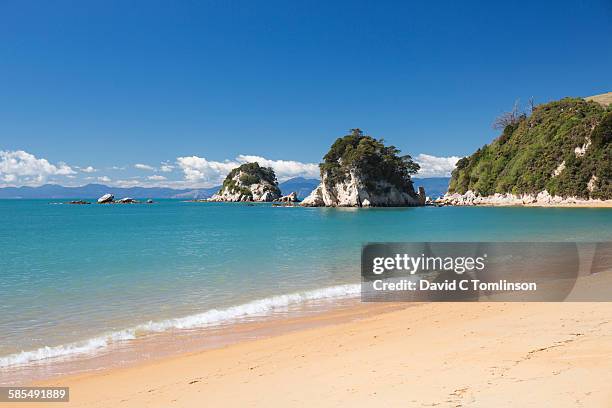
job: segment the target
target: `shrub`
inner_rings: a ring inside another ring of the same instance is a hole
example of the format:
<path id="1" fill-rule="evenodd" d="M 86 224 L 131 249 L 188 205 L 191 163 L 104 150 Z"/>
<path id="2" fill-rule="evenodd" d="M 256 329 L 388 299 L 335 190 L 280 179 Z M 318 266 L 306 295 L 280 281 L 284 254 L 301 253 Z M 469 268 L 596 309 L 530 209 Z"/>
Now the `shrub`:
<path id="1" fill-rule="evenodd" d="M 594 146 L 601 147 L 605 145 L 610 143 L 612 139 L 612 112 L 607 112 L 604 118 L 597 126 L 594 130 L 591 136 L 591 139 Z"/>

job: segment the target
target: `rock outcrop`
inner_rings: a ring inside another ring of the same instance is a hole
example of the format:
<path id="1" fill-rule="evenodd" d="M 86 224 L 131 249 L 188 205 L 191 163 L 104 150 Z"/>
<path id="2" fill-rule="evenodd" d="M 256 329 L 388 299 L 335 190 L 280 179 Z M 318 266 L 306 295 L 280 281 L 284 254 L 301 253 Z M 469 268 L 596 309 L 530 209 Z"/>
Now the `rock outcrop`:
<path id="1" fill-rule="evenodd" d="M 586 199 L 574 196 L 568 197 L 564 197 L 549 194 L 546 190 L 542 191 L 537 194 L 521 194 L 517 195 L 509 193 L 502 194 L 498 193 L 488 196 L 481 196 L 470 190 L 463 194 L 453 193 L 448 193 L 444 196 L 434 201 L 433 205 L 443 206 L 447 205 L 456 206 L 567 206 L 612 206 L 612 201 L 608 200 L 592 199 Z"/>
<path id="2" fill-rule="evenodd" d="M 211 197 L 208 201 L 229 202 L 244 202 L 248 201 L 269 202 L 279 199 L 281 196 L 275 174 L 272 168 L 266 167 L 260 167 L 257 162 L 244 164 L 234 169 L 227 175 L 219 192 Z"/>
<path id="3" fill-rule="evenodd" d="M 351 134 L 336 140 L 320 165 L 321 183 L 311 194 L 302 201 L 301 206 L 363 207 L 418 206 L 425 202 L 415 192 L 410 176 L 418 171 L 419 167 L 409 156 L 399 156 L 399 150 L 392 146 L 385 146 L 381 141 L 365 135 L 358 129 L 353 129 Z"/>
<path id="4" fill-rule="evenodd" d="M 299 201 L 297 192 L 291 192 L 291 193 L 285 196 L 280 197 L 277 201 L 281 202 L 294 203 Z"/>
<path id="5" fill-rule="evenodd" d="M 111 194 L 104 194 L 104 195 L 97 199 L 97 203 L 101 204 L 108 203 L 112 203 L 114 200 L 114 196 Z"/>

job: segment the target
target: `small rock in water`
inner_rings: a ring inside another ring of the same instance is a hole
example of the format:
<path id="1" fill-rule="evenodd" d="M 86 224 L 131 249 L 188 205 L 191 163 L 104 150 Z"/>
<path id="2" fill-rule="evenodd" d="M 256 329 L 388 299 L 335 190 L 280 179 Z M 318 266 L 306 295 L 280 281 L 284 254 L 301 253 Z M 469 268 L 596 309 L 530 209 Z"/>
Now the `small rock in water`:
<path id="1" fill-rule="evenodd" d="M 112 203 L 114 200 L 114 195 L 110 194 L 106 194 L 102 196 L 96 201 L 100 204 L 107 203 Z"/>
<path id="2" fill-rule="evenodd" d="M 278 200 L 278 201 L 282 202 L 286 202 L 291 203 L 298 202 L 299 200 L 296 192 L 293 192 L 285 196 L 280 197 Z"/>

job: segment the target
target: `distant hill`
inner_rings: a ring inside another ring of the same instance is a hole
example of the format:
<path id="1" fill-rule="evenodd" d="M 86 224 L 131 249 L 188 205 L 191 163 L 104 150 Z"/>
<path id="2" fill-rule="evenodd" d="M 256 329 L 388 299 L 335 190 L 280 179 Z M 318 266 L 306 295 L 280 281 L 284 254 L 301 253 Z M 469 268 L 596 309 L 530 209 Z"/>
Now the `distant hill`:
<path id="1" fill-rule="evenodd" d="M 137 187 L 125 188 L 113 187 L 101 184 L 90 184 L 78 187 L 66 187 L 54 184 L 47 184 L 37 187 L 10 187 L 0 188 L 0 199 L 96 199 L 107 193 L 113 193 L 117 198 L 128 197 L 143 199 L 150 198 L 201 199 L 208 198 L 219 191 L 220 186 L 197 189 L 180 189 L 149 187 Z M 300 200 L 307 196 L 321 182 L 317 179 L 309 179 L 297 177 L 278 184 L 282 194 L 286 195 L 296 191 Z M 447 190 L 449 178 L 435 178 L 413 179 L 415 187 L 424 186 L 428 196 L 435 197 L 443 195 Z"/>
<path id="2" fill-rule="evenodd" d="M 10 187 L 0 188 L 0 198 L 9 199 L 35 199 L 39 198 L 52 199 L 95 199 L 107 193 L 111 193 L 118 197 L 147 198 L 173 198 L 178 194 L 189 192 L 191 190 L 180 190 L 168 188 L 154 188 L 136 187 L 126 188 L 112 187 L 101 184 L 90 184 L 78 187 L 68 187 L 52 184 L 48 184 L 37 187 Z"/>
<path id="3" fill-rule="evenodd" d="M 450 177 L 432 177 L 430 178 L 414 178 L 412 179 L 414 187 L 418 190 L 419 185 L 420 186 L 424 187 L 426 195 L 427 196 L 433 199 L 443 196 L 447 192 L 450 180 Z"/>
<path id="4" fill-rule="evenodd" d="M 220 186 L 215 186 L 213 187 L 200 189 L 196 189 L 180 192 L 178 192 L 182 190 L 173 190 L 177 193 L 168 198 L 185 199 L 202 199 L 209 198 L 220 190 Z"/>
<path id="5" fill-rule="evenodd" d="M 96 199 L 107 193 L 112 193 L 117 197 L 150 198 L 202 199 L 209 198 L 220 190 L 220 186 L 196 189 L 180 189 L 149 187 L 136 187 L 126 188 L 114 187 L 101 184 L 89 184 L 77 187 L 69 187 L 53 184 L 47 184 L 37 187 L 8 187 L 0 188 L 0 199 Z M 298 193 L 298 197 L 302 198 L 309 194 L 318 184 L 320 180 L 297 177 L 279 184 L 282 194 L 286 195 L 294 191 Z"/>
<path id="6" fill-rule="evenodd" d="M 603 106 L 607 106 L 611 104 L 612 104 L 612 92 L 608 92 L 608 93 L 601 94 L 588 97 L 585 98 L 586 101 L 593 101 L 598 103 Z"/>

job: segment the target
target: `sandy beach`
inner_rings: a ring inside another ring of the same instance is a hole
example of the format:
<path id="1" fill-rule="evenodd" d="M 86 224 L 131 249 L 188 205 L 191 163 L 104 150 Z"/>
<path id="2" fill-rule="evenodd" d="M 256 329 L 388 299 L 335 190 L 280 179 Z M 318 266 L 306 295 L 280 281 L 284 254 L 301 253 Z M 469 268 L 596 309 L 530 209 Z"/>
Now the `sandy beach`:
<path id="1" fill-rule="evenodd" d="M 402 304 L 401 309 L 367 316 L 357 320 L 305 329 L 252 341 L 247 341 L 225 347 L 98 373 L 57 379 L 43 384 L 70 386 L 71 402 L 61 406 L 88 407 L 304 406 L 383 406 L 502 407 L 506 406 L 537 407 L 608 407 L 612 405 L 612 306 L 608 303 L 436 303 L 411 306 Z M 21 403 L 20 407 L 45 405 Z"/>

